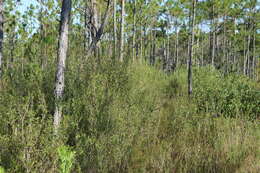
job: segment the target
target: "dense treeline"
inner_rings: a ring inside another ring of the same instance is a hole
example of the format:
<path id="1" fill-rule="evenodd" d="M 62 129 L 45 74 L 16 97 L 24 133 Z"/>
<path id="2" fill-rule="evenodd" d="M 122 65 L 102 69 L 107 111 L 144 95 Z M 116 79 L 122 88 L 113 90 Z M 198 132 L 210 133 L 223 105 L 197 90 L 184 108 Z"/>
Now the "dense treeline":
<path id="1" fill-rule="evenodd" d="M 28 1 L 0 0 L 0 172 L 168 172 L 260 172 L 259 162 L 260 148 L 260 103 L 259 66 L 260 44 L 259 29 L 260 9 L 258 0 L 119 0 L 65 0 L 61 1 L 47 0 L 33 0 L 26 10 L 21 10 Z"/>

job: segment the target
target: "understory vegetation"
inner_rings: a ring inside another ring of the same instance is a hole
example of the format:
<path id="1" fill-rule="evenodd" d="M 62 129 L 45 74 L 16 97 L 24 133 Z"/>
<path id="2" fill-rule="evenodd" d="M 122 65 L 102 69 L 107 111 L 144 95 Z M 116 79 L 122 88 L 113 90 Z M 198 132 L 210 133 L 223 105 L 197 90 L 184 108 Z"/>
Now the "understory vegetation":
<path id="1" fill-rule="evenodd" d="M 256 0 L 59 0 L 0 0 L 0 173 L 260 173 L 260 21 L 260 3 Z"/>
<path id="2" fill-rule="evenodd" d="M 259 124 L 260 108 L 260 88 L 259 84 L 246 77 L 239 77 L 235 74 L 224 75 L 211 67 L 194 68 L 194 79 L 193 96 L 187 96 L 187 69 L 181 68 L 174 73 L 169 75 L 155 68 L 148 65 L 136 63 L 131 64 L 115 62 L 104 58 L 98 63 L 89 59 L 91 63 L 78 65 L 73 61 L 69 61 L 69 68 L 66 73 L 67 78 L 64 98 L 62 99 L 63 111 L 62 131 L 53 143 L 53 123 L 54 100 L 52 96 L 55 66 L 49 68 L 49 73 L 44 72 L 37 64 L 29 63 L 21 69 L 13 70 L 5 73 L 0 83 L 0 172 L 91 172 L 231 172 L 260 172 L 260 128 Z"/>

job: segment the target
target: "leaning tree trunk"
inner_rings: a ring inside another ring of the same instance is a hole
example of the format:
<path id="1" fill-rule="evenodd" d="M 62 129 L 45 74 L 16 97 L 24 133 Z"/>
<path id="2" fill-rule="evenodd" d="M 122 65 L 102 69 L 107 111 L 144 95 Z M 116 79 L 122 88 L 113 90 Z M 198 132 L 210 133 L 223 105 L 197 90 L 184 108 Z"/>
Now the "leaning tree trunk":
<path id="1" fill-rule="evenodd" d="M 63 0 L 62 3 L 61 19 L 60 24 L 59 39 L 57 57 L 58 61 L 57 68 L 55 83 L 55 89 L 54 93 L 55 97 L 55 105 L 54 122 L 54 126 L 55 134 L 56 134 L 61 122 L 62 116 L 62 108 L 61 101 L 63 97 L 64 87 L 64 81 L 65 77 L 64 76 L 65 68 L 65 64 L 67 56 L 68 44 L 68 40 L 69 26 L 71 7 L 71 0 Z"/>
<path id="2" fill-rule="evenodd" d="M 95 29 L 98 31 L 96 31 L 96 35 L 92 38 L 92 41 L 89 46 L 86 53 L 86 60 L 89 57 L 93 50 L 94 52 L 97 46 L 98 46 L 97 44 L 99 43 L 104 32 L 105 26 L 107 25 L 109 16 L 111 14 L 109 14 L 111 2 L 112 1 L 108 0 L 107 3 L 107 4 L 106 8 L 105 13 L 102 19 L 99 27 Z"/>
<path id="3" fill-rule="evenodd" d="M 3 0 L 0 0 L 0 78 L 2 74 L 2 67 L 3 51 L 3 32 L 4 34 L 3 29 L 4 19 L 3 14 L 4 16 L 3 12 L 4 14 L 3 4 Z"/>
<path id="4" fill-rule="evenodd" d="M 124 32 L 125 18 L 124 20 L 125 12 L 125 0 L 122 0 L 121 7 L 121 21 L 120 36 L 120 43 L 119 58 L 120 62 L 123 62 L 124 46 Z"/>
<path id="5" fill-rule="evenodd" d="M 193 51 L 194 37 L 194 33 L 195 17 L 195 12 L 196 4 L 196 0 L 193 0 L 192 3 L 192 13 L 190 33 L 191 37 L 190 35 L 190 42 L 189 47 L 190 45 L 189 52 L 189 56 L 188 73 L 188 95 L 190 96 L 192 93 L 192 67 Z"/>

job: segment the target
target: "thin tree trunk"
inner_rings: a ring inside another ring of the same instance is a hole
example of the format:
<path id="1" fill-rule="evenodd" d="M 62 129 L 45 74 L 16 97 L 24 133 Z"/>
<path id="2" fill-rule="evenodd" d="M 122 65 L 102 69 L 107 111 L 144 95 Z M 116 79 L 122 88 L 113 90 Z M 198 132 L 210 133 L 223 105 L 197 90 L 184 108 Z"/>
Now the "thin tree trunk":
<path id="1" fill-rule="evenodd" d="M 88 26 L 88 22 L 87 9 L 87 3 L 85 3 L 84 12 L 84 52 L 88 51 L 87 50 L 87 48 L 89 44 L 89 40 L 87 38 L 88 28 L 87 24 Z"/>
<path id="2" fill-rule="evenodd" d="M 196 56 L 195 60 L 196 60 L 197 67 L 199 67 L 199 58 L 198 57 L 199 53 L 198 52 L 200 51 L 196 50 L 195 54 Z M 198 38 L 197 41 L 197 48 L 199 48 L 200 44 L 200 38 Z"/>
<path id="3" fill-rule="evenodd" d="M 211 57 L 211 63 L 212 67 L 214 67 L 215 53 L 215 38 L 216 34 L 215 29 L 216 31 L 215 26 L 215 22 L 214 15 L 215 11 L 214 0 L 213 0 L 212 9 L 212 20 L 211 18 L 212 22 L 212 39 L 211 46 L 212 44 Z"/>
<path id="4" fill-rule="evenodd" d="M 143 38 L 144 36 L 143 37 L 143 32 L 141 28 L 140 33 L 140 53 L 139 57 L 140 55 L 139 60 L 140 64 L 142 61 L 143 56 L 146 56 L 144 55 L 143 55 L 143 51 L 144 51 L 145 54 L 145 50 L 143 50 Z"/>
<path id="5" fill-rule="evenodd" d="M 235 72 L 236 70 L 236 54 L 234 42 L 230 41 L 230 45 L 232 53 L 232 71 Z M 236 39 L 236 18 L 232 19 L 234 20 L 234 32 L 233 33 Z"/>
<path id="6" fill-rule="evenodd" d="M 102 36 L 104 32 L 105 26 L 107 25 L 109 16 L 110 16 L 110 12 L 109 14 L 111 2 L 112 1 L 108 0 L 107 3 L 107 4 L 104 16 L 103 15 L 102 21 L 99 27 L 100 28 L 95 28 L 97 29 L 96 34 L 96 36 L 92 38 L 92 40 L 87 50 L 86 54 L 86 58 L 87 60 L 90 55 L 91 55 L 92 51 L 96 51 L 95 50 L 97 46 L 97 45 L 101 39 Z"/>
<path id="7" fill-rule="evenodd" d="M 7 67 L 11 69 L 13 65 L 14 57 L 15 43 L 15 33 L 12 33 L 11 37 L 9 41 L 10 49 L 11 47 L 10 54 L 10 62 L 9 63 L 11 64 L 7 64 Z"/>
<path id="8" fill-rule="evenodd" d="M 3 8 L 4 3 L 3 0 L 0 0 L 0 78 L 2 75 L 2 69 L 3 53 L 3 39 L 4 33 L 3 29 L 4 21 L 4 6 Z"/>
<path id="9" fill-rule="evenodd" d="M 153 34 L 152 39 L 152 63 L 150 64 L 155 65 L 155 60 L 156 46 L 156 32 L 152 32 L 152 36 Z"/>
<path id="10" fill-rule="evenodd" d="M 6 66 L 7 67 L 9 71 L 9 76 L 11 80 L 13 77 L 13 71 L 10 69 L 13 69 L 14 65 L 13 61 L 14 62 L 15 55 L 14 51 L 15 53 L 15 43 L 17 39 L 17 33 L 13 31 L 15 30 L 13 29 L 12 33 L 9 40 L 10 52 L 10 60 L 5 62 L 7 63 Z"/>
<path id="11" fill-rule="evenodd" d="M 95 28 L 94 27 L 95 31 L 93 31 L 95 36 L 96 36 L 97 30 L 98 26 L 99 28 L 98 13 L 97 4 L 96 0 L 91 0 L 92 12 L 92 16 L 93 14 L 92 19 L 92 24 L 93 24 Z"/>
<path id="12" fill-rule="evenodd" d="M 149 47 L 150 50 L 147 52 L 150 54 L 149 58 L 150 56 L 149 61 L 150 65 L 152 65 L 152 61 L 153 51 L 153 31 L 151 31 L 149 35 L 150 37 L 149 41 L 148 42 L 150 46 Z"/>
<path id="13" fill-rule="evenodd" d="M 92 36 L 93 38 L 97 37 L 97 33 L 99 26 L 99 22 L 98 18 L 99 20 L 98 15 L 99 15 L 98 13 L 97 4 L 96 0 L 91 0 L 92 12 L 92 20 L 93 28 L 92 33 L 93 31 L 93 36 Z M 95 48 L 94 49 L 94 56 L 96 57 L 98 56 L 99 48 L 100 50 L 99 46 L 100 47 L 98 43 L 97 43 Z"/>
<path id="14" fill-rule="evenodd" d="M 246 50 L 246 45 L 247 41 L 246 40 L 246 36 L 244 39 L 244 59 L 243 70 L 243 74 L 246 75 L 246 65 L 247 61 Z"/>
<path id="15" fill-rule="evenodd" d="M 255 32 L 256 32 L 254 29 L 253 40 L 253 55 L 252 70 L 253 70 L 252 75 L 253 79 L 255 79 L 256 75 L 255 76 L 256 68 L 256 36 Z"/>
<path id="16" fill-rule="evenodd" d="M 246 55 L 247 59 L 246 57 L 247 61 L 247 64 L 246 73 L 249 77 L 250 75 L 250 47 L 251 37 L 251 33 L 249 33 L 247 43 L 247 51 Z"/>
<path id="17" fill-rule="evenodd" d="M 135 53 L 136 45 L 136 0 L 132 0 L 134 1 L 133 4 L 134 2 L 133 15 L 133 34 L 132 49 L 132 58 L 134 62 L 136 58 L 136 51 Z"/>
<path id="18" fill-rule="evenodd" d="M 171 22 L 171 18 L 169 17 L 167 24 L 166 31 L 166 71 L 169 72 L 170 70 L 171 65 L 169 64 L 171 63 L 170 60 L 170 50 L 169 52 L 170 46 L 170 36 L 168 31 L 170 27 L 169 27 Z"/>
<path id="19" fill-rule="evenodd" d="M 55 89 L 54 93 L 55 97 L 55 105 L 54 122 L 54 126 L 55 134 L 57 134 L 57 131 L 60 126 L 60 125 L 62 118 L 62 108 L 61 101 L 63 97 L 64 87 L 64 82 L 65 78 L 64 74 L 65 70 L 68 46 L 69 23 L 70 19 L 71 5 L 71 0 L 63 0 L 62 3 L 61 19 L 60 23 L 59 40 L 57 57 L 58 61 L 57 68 L 55 84 Z"/>
<path id="20" fill-rule="evenodd" d="M 150 42 L 150 62 L 149 60 L 150 65 L 154 65 L 155 61 L 155 32 L 153 31 L 151 31 L 150 35 L 150 39 L 149 44 Z"/>
<path id="21" fill-rule="evenodd" d="M 123 62 L 124 52 L 124 32 L 125 18 L 124 20 L 125 14 L 125 0 L 121 0 L 121 20 L 120 35 L 120 43 L 119 58 L 120 62 Z"/>
<path id="22" fill-rule="evenodd" d="M 192 14 L 190 30 L 190 41 L 189 56 L 188 73 L 188 95 L 191 96 L 192 94 L 192 66 L 193 52 L 194 36 L 195 17 L 197 16 L 195 16 L 196 10 L 195 12 L 196 4 L 196 0 L 193 0 L 192 3 Z"/>
<path id="23" fill-rule="evenodd" d="M 113 39 L 114 43 L 113 50 L 113 56 L 116 56 L 116 52 L 117 40 L 117 25 L 116 16 L 116 12 L 117 0 L 113 0 Z"/>
<path id="24" fill-rule="evenodd" d="M 162 69 L 165 73 L 166 72 L 168 67 L 167 62 L 167 48 L 165 47 L 167 47 L 165 39 L 163 39 L 163 53 L 162 60 L 163 64 Z"/>
<path id="25" fill-rule="evenodd" d="M 45 1 L 41 0 L 39 1 L 41 6 L 42 6 L 40 10 L 39 20 L 40 24 L 40 34 L 41 40 L 45 40 L 44 39 L 46 36 L 46 26 L 43 21 L 43 17 L 45 12 L 44 9 L 44 2 Z M 41 68 L 44 69 L 47 65 L 47 54 L 46 43 L 43 41 L 41 41 Z"/>
<path id="26" fill-rule="evenodd" d="M 224 15 L 224 25 L 223 23 L 224 27 L 223 25 L 224 29 L 223 33 L 224 31 L 223 46 L 224 46 L 223 51 L 224 56 L 223 63 L 224 64 L 225 62 L 225 66 L 223 67 L 225 67 L 224 72 L 228 73 L 227 72 L 227 68 L 228 64 L 227 59 L 228 58 L 227 55 L 227 46 L 226 31 L 226 12 Z"/>
<path id="27" fill-rule="evenodd" d="M 179 60 L 178 54 L 179 40 L 179 35 L 178 31 L 177 18 L 176 19 L 176 23 L 175 21 L 176 28 L 175 29 L 176 33 L 175 46 L 175 68 L 178 68 Z"/>
<path id="28" fill-rule="evenodd" d="M 172 59 L 170 55 L 170 37 L 168 33 L 167 35 L 167 44 L 166 51 L 167 55 L 166 53 L 167 67 L 167 71 L 170 71 L 171 69 L 171 61 Z"/>
<path id="29" fill-rule="evenodd" d="M 201 43 L 201 66 L 204 66 L 204 50 L 203 47 L 204 49 L 203 41 Z"/>
<path id="30" fill-rule="evenodd" d="M 190 47 L 191 39 L 191 30 L 190 32 L 189 30 L 188 39 L 188 45 L 187 43 L 188 50 L 187 54 L 186 58 L 187 56 L 186 60 L 187 70 L 189 70 L 189 59 L 190 51 L 191 45 Z M 190 31 L 191 26 L 191 19 L 192 21 L 191 17 L 192 18 L 191 14 L 192 16 L 191 12 L 192 13 L 190 9 L 189 11 L 189 25 L 188 23 L 189 27 L 189 28 Z M 193 0 L 192 0 L 192 4 L 193 2 Z"/>
<path id="31" fill-rule="evenodd" d="M 152 57 L 153 53 L 152 55 L 153 49 L 153 31 L 150 31 L 149 36 L 148 34 L 149 39 L 148 37 L 149 50 L 148 52 L 149 54 L 149 64 L 152 65 Z"/>

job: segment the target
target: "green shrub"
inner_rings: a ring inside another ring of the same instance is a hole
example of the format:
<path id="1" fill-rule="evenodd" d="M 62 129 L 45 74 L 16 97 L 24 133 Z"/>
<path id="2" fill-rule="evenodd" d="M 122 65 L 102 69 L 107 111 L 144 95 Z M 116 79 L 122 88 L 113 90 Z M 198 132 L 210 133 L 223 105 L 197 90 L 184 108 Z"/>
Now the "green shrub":
<path id="1" fill-rule="evenodd" d="M 58 153 L 60 161 L 60 172 L 63 173 L 70 173 L 72 168 L 75 156 L 75 152 L 70 149 L 69 147 L 65 146 L 61 146 L 59 147 L 58 148 Z"/>
<path id="2" fill-rule="evenodd" d="M 235 75 L 231 75 L 224 77 L 218 72 L 212 69 L 208 68 L 202 68 L 196 70 L 194 81 L 194 99 L 198 106 L 198 110 L 201 111 L 221 114 L 226 117 L 231 117 L 244 116 L 245 118 L 256 119 L 260 114 L 260 92 L 256 88 L 255 84 L 249 80 L 240 76 Z"/>
<path id="3" fill-rule="evenodd" d="M 5 173 L 4 167 L 3 169 L 0 165 L 0 173 Z"/>

